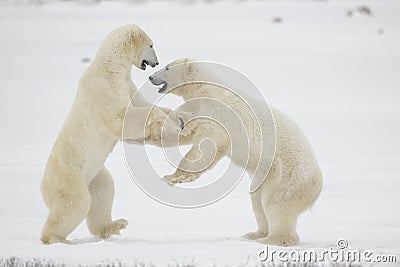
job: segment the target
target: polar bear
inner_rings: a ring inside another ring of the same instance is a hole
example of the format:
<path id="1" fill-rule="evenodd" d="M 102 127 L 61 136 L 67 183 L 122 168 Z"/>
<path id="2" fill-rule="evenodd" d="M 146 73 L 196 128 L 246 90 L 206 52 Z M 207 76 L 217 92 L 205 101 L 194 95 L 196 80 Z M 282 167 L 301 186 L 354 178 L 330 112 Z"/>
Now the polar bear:
<path id="1" fill-rule="evenodd" d="M 41 183 L 41 190 L 45 203 L 49 210 L 49 214 L 42 231 L 41 240 L 44 244 L 60 243 L 71 243 L 65 238 L 86 218 L 88 229 L 93 235 L 103 238 L 116 234 L 129 223 L 124 219 L 112 220 L 111 212 L 114 196 L 114 185 L 111 175 L 104 166 L 105 159 L 123 135 L 126 140 L 145 138 L 144 133 L 155 135 L 162 134 L 156 126 L 165 121 L 164 130 L 173 131 L 179 128 L 174 121 L 170 120 L 164 110 L 150 105 L 138 92 L 131 79 L 131 73 L 132 65 L 145 71 L 147 64 L 154 68 L 158 63 L 151 39 L 137 25 L 126 25 L 115 30 L 107 36 L 98 51 L 96 57 L 80 79 L 77 94 L 69 114 L 52 148 Z M 148 118 L 151 123 L 145 123 Z M 130 104 L 132 95 L 135 96 Z M 142 127 L 151 127 L 146 130 Z"/>
<path id="2" fill-rule="evenodd" d="M 275 125 L 275 153 L 269 172 L 264 172 L 267 176 L 257 178 L 262 182 L 260 186 L 250 194 L 252 206 L 258 229 L 243 236 L 245 239 L 256 240 L 261 243 L 285 246 L 297 245 L 299 241 L 296 225 L 298 216 L 315 202 L 322 190 L 322 174 L 310 144 L 304 134 L 294 122 L 278 109 L 271 107 L 272 114 Z M 214 84 L 202 83 L 196 83 L 192 81 L 201 81 L 205 77 L 212 77 L 213 73 L 202 65 L 196 64 L 192 60 L 184 59 L 169 63 L 163 71 L 159 71 L 148 78 L 155 85 L 162 85 L 159 92 L 173 94 L 183 98 L 186 103 L 181 107 L 185 111 L 203 115 L 215 109 L 213 102 L 205 101 L 191 105 L 189 101 L 198 98 L 206 98 L 215 99 L 234 110 L 238 111 L 234 114 L 241 117 L 248 133 L 250 155 L 248 165 L 246 165 L 247 159 L 242 158 L 247 155 L 239 150 L 235 157 L 231 157 L 230 151 L 235 148 L 231 146 L 230 138 L 234 138 L 231 144 L 235 143 L 236 133 L 229 135 L 219 123 L 204 119 L 193 120 L 186 125 L 180 136 L 180 144 L 193 143 L 192 147 L 179 164 L 178 168 L 174 174 L 165 176 L 164 180 L 171 184 L 194 181 L 203 173 L 211 168 L 224 156 L 230 156 L 233 163 L 245 168 L 248 173 L 256 176 L 263 172 L 256 172 L 259 157 L 253 155 L 260 153 L 260 143 L 266 140 L 260 140 L 260 134 L 255 131 L 257 121 L 251 114 L 249 109 L 241 105 L 237 95 Z M 208 152 L 206 146 L 201 147 L 202 139 L 212 139 L 216 147 L 216 151 Z M 230 124 L 232 116 L 220 114 L 221 124 L 226 126 Z M 264 145 L 262 152 L 266 154 L 274 149 L 270 143 L 269 147 Z M 263 168 L 263 157 L 260 161 L 261 168 Z M 198 168 L 192 164 L 203 165 Z M 271 125 L 262 125 L 262 127 L 271 127 Z M 224 112 L 222 108 L 216 112 Z M 171 145 L 164 142 L 165 146 Z"/>

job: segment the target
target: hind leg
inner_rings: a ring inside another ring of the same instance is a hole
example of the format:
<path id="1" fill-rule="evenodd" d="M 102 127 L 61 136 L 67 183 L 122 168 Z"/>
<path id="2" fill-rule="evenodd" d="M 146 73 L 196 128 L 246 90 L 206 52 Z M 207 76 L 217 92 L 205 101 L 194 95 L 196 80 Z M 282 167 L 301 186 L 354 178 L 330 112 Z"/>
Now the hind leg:
<path id="1" fill-rule="evenodd" d="M 269 233 L 267 237 L 257 240 L 258 242 L 275 245 L 284 246 L 291 246 L 299 243 L 299 238 L 296 229 L 297 218 L 304 209 L 304 197 L 303 190 L 299 189 L 300 187 L 308 188 L 298 182 L 303 180 L 297 178 L 301 176 L 294 170 L 288 180 L 284 178 L 282 175 L 283 166 L 281 158 L 277 158 L 275 161 L 267 178 L 267 182 L 263 185 L 262 202 L 264 211 L 268 219 Z"/>
<path id="2" fill-rule="evenodd" d="M 89 190 L 91 198 L 91 203 L 89 211 L 86 218 L 87 225 L 90 232 L 94 235 L 103 238 L 107 238 L 114 234 L 119 234 L 119 231 L 124 228 L 128 225 L 128 221 L 123 219 L 112 221 L 111 214 L 112 206 L 115 192 L 114 185 L 112 178 L 110 174 L 104 166 L 101 171 L 97 174 L 89 186 Z"/>
<path id="3" fill-rule="evenodd" d="M 299 237 L 296 228 L 297 219 L 299 215 L 313 204 L 321 192 L 322 184 L 322 175 L 319 169 L 312 169 L 311 174 L 304 173 L 304 168 L 294 168 L 291 175 L 288 179 L 281 178 L 280 182 L 275 187 L 269 186 L 263 199 L 264 209 L 268 217 L 269 233 L 268 237 L 257 241 L 264 243 L 285 246 L 291 246 L 299 243 Z"/>
<path id="4" fill-rule="evenodd" d="M 49 214 L 46 222 L 43 228 L 41 236 L 41 240 L 44 244 L 63 243 L 71 244 L 72 243 L 66 240 L 67 236 L 83 221 L 88 211 L 90 203 L 90 196 L 85 184 L 83 182 L 80 178 L 77 182 L 69 181 L 70 188 L 55 189 L 55 188 L 45 191 L 49 187 L 45 184 L 42 189 L 45 199 L 47 199 L 46 203 L 49 208 Z M 76 185 L 72 184 L 76 183 Z"/>
<path id="5" fill-rule="evenodd" d="M 256 240 L 261 243 L 282 246 L 291 246 L 295 245 L 299 243 L 299 238 L 296 229 L 297 216 L 301 213 L 294 210 L 289 207 L 284 207 L 275 204 L 271 204 L 266 208 L 268 219 L 269 233 L 268 237 Z"/>
<path id="6" fill-rule="evenodd" d="M 257 224 L 258 228 L 257 231 L 248 233 L 241 237 L 246 239 L 253 240 L 266 237 L 268 236 L 268 223 L 266 215 L 263 209 L 262 201 L 261 196 L 262 198 L 262 190 L 257 190 L 257 191 L 251 194 L 251 200 L 253 212 L 256 219 Z"/>
<path id="7" fill-rule="evenodd" d="M 269 194 L 274 191 L 274 188 L 281 179 L 282 173 L 282 161 L 280 158 L 276 158 L 273 163 L 267 177 L 264 181 L 260 188 L 258 188 L 256 192 L 251 193 L 252 209 L 258 225 L 258 230 L 254 232 L 251 232 L 243 236 L 244 238 L 252 240 L 263 238 L 267 237 L 269 233 L 269 217 L 268 219 L 265 207 L 268 205 Z"/>

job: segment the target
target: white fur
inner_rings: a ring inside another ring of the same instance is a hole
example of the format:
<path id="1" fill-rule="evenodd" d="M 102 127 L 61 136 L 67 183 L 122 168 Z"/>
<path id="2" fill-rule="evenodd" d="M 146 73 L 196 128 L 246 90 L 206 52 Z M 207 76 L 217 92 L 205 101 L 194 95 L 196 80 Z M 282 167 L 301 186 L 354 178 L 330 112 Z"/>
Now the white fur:
<path id="1" fill-rule="evenodd" d="M 151 66 L 158 64 L 151 40 L 137 25 L 127 25 L 117 29 L 108 35 L 99 49 L 97 55 L 80 80 L 76 97 L 65 123 L 54 144 L 47 163 L 41 185 L 41 189 L 45 203 L 49 209 L 49 214 L 42 231 L 41 241 L 46 244 L 58 242 L 71 243 L 65 239 L 82 221 L 86 216 L 88 229 L 93 235 L 106 238 L 113 234 L 118 234 L 119 230 L 127 226 L 128 222 L 123 219 L 112 221 L 111 212 L 114 195 L 114 187 L 112 177 L 104 166 L 104 162 L 116 143 L 122 136 L 124 116 L 127 115 L 124 138 L 129 139 L 136 138 L 143 138 L 143 128 L 150 109 L 149 104 L 137 93 L 133 106 L 127 109 L 132 96 L 136 93 L 136 88 L 131 79 L 131 72 L 132 64 L 139 68 L 143 68 L 143 59 Z M 166 120 L 168 116 L 160 109 L 156 108 L 151 112 L 150 121 Z M 167 124 L 172 128 L 176 128 L 176 124 L 168 119 Z M 151 129 L 153 135 L 159 134 L 159 130 Z"/>
<path id="2" fill-rule="evenodd" d="M 258 226 L 258 230 L 247 234 L 243 237 L 265 243 L 286 246 L 295 245 L 300 241 L 296 229 L 296 222 L 299 214 L 312 205 L 319 195 L 322 187 L 322 175 L 312 149 L 304 134 L 294 122 L 276 108 L 272 108 L 276 131 L 276 150 L 271 169 L 263 183 L 255 192 L 251 193 L 252 206 Z M 257 165 L 260 153 L 266 156 L 274 147 L 266 140 L 261 140 L 259 132 L 252 130 L 257 128 L 255 118 L 248 107 L 242 106 L 238 96 L 211 84 L 200 83 L 181 86 L 169 92 L 182 97 L 186 101 L 200 97 L 207 97 L 218 100 L 234 110 L 238 110 L 237 115 L 241 117 L 247 131 L 251 135 L 248 137 L 250 150 L 249 165 L 245 165 L 248 154 L 239 149 L 236 154 L 231 144 L 229 137 L 225 130 L 215 122 L 199 119 L 187 124 L 181 135 L 183 143 L 193 143 L 191 150 L 187 153 L 174 174 L 165 176 L 164 179 L 171 184 L 194 181 L 203 173 L 214 166 L 222 157 L 231 155 L 230 148 L 235 157 L 231 158 L 234 163 L 246 169 L 252 175 L 264 175 L 266 172 L 258 172 L 256 168 L 268 168 L 261 157 L 260 166 Z M 187 60 L 179 60 L 168 65 L 168 68 L 174 67 L 174 71 L 159 72 L 151 76 L 152 82 L 157 85 L 167 81 L 166 91 L 179 84 L 195 80 L 199 74 L 203 78 L 209 76 L 214 80 L 213 74 L 206 69 L 200 69 L 199 65 L 189 64 Z M 211 107 L 210 101 L 206 101 L 194 104 L 183 105 L 183 111 L 205 114 L 216 107 Z M 217 147 L 216 155 L 214 149 L 203 146 L 200 152 L 200 141 L 206 138 L 212 139 Z M 195 170 L 191 160 L 196 160 L 196 164 L 203 165 L 214 156 L 213 161 L 205 170 Z M 226 126 L 232 123 L 228 115 L 218 114 L 222 119 L 221 123 Z M 229 134 L 233 145 L 238 135 L 234 132 Z M 271 146 L 263 146 L 264 151 L 259 151 L 261 141 Z M 253 99 L 250 106 L 257 107 L 258 103 Z M 266 133 L 269 125 L 261 124 Z M 260 182 L 265 177 L 257 177 Z M 218 113 L 225 112 L 222 108 Z"/>

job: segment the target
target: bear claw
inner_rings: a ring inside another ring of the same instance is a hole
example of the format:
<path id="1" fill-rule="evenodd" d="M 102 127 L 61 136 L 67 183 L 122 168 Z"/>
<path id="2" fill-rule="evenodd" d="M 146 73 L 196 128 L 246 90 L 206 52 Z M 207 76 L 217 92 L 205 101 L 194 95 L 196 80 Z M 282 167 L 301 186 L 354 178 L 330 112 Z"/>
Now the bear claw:
<path id="1" fill-rule="evenodd" d="M 172 186 L 177 184 L 180 183 L 186 183 L 194 181 L 198 178 L 198 175 L 193 175 L 195 174 L 187 173 L 189 174 L 185 174 L 175 175 L 177 174 L 167 175 L 162 178 L 162 179 L 170 185 Z"/>

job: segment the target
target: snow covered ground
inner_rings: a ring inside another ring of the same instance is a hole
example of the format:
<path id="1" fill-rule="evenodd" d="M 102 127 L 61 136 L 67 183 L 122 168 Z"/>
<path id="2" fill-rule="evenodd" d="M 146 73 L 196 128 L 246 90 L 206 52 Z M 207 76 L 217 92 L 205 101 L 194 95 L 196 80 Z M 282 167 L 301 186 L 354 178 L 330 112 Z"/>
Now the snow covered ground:
<path id="1" fill-rule="evenodd" d="M 242 71 L 259 86 L 271 104 L 286 112 L 301 126 L 311 140 L 324 174 L 324 188 L 321 196 L 311 211 L 301 216 L 298 227 L 302 243 L 296 249 L 322 249 L 335 246 L 339 238 L 347 239 L 350 249 L 369 249 L 377 255 L 396 255 L 400 262 L 400 72 L 400 2 L 396 0 L 373 1 L 333 0 L 328 1 L 264 1 L 191 3 L 155 1 L 135 4 L 106 2 L 95 5 L 81 5 L 71 2 L 50 4 L 41 6 L 1 4 L 0 12 L 0 257 L 43 258 L 74 264 L 90 264 L 117 259 L 128 264 L 136 261 L 151 262 L 157 264 L 193 263 L 200 266 L 221 265 L 233 266 L 257 263 L 257 253 L 264 245 L 240 240 L 240 235 L 256 228 L 247 191 L 249 183 L 245 178 L 232 193 L 216 204 L 199 209 L 185 210 L 164 206 L 146 196 L 133 182 L 125 166 L 121 145 L 117 146 L 106 163 L 115 179 L 116 195 L 113 212 L 115 218 L 127 218 L 131 225 L 120 236 L 104 241 L 92 238 L 83 223 L 69 238 L 80 245 L 73 246 L 61 245 L 43 246 L 38 239 L 47 211 L 40 194 L 39 185 L 48 154 L 73 100 L 80 75 L 88 65 L 83 58 L 92 58 L 105 35 L 118 26 L 129 23 L 139 24 L 154 40 L 161 65 L 178 58 L 187 57 L 224 63 Z M 144 72 L 135 69 L 132 74 L 136 85 L 141 85 L 154 70 Z M 351 16 L 346 15 L 349 9 L 355 9 L 362 4 L 370 6 L 372 16 L 356 12 Z M 273 23 L 275 17 L 281 18 L 281 23 Z"/>

